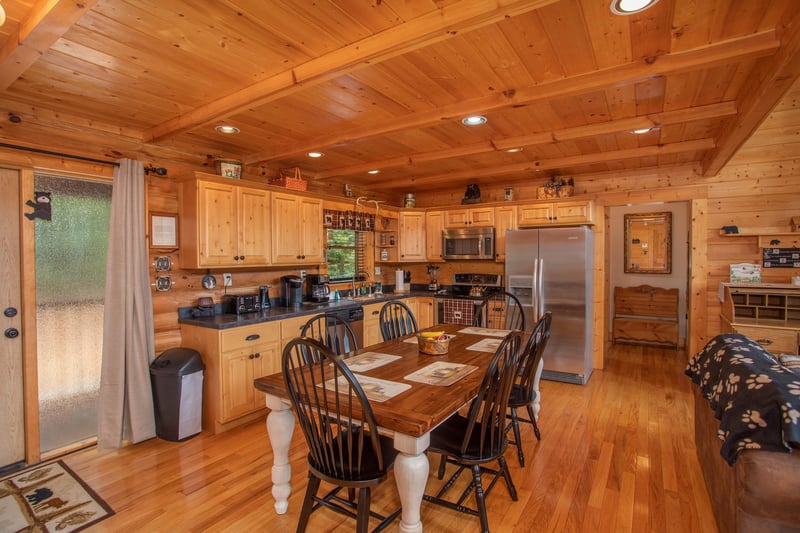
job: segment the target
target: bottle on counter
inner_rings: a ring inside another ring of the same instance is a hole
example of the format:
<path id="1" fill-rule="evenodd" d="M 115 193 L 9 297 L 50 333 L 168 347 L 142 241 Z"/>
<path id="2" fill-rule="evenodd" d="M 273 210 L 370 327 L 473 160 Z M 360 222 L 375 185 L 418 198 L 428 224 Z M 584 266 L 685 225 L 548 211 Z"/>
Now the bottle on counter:
<path id="1" fill-rule="evenodd" d="M 334 302 L 338 302 L 340 298 L 339 294 L 338 289 L 335 289 L 333 293 L 333 298 L 332 298 Z"/>

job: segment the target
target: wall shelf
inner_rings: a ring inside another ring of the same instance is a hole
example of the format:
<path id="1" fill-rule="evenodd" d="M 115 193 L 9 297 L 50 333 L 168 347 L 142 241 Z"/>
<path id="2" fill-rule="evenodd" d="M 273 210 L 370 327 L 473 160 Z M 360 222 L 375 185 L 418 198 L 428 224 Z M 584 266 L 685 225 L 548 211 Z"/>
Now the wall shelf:
<path id="1" fill-rule="evenodd" d="M 738 233 L 726 233 L 720 228 L 720 235 L 727 238 L 746 237 L 756 238 L 756 244 L 757 250 L 773 247 L 784 248 L 800 248 L 800 232 L 779 231 L 772 231 L 768 228 L 761 230 L 742 230 Z M 770 244 L 774 240 L 779 240 L 780 244 Z"/>

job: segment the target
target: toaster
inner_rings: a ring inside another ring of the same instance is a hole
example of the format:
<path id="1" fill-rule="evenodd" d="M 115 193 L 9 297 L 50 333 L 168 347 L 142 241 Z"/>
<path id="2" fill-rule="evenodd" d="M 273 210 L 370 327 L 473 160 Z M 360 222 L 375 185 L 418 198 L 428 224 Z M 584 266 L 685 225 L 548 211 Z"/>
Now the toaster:
<path id="1" fill-rule="evenodd" d="M 237 315 L 246 313 L 257 312 L 261 310 L 260 294 L 254 294 L 252 295 L 240 295 L 226 296 L 227 306 L 231 311 L 236 313 Z"/>

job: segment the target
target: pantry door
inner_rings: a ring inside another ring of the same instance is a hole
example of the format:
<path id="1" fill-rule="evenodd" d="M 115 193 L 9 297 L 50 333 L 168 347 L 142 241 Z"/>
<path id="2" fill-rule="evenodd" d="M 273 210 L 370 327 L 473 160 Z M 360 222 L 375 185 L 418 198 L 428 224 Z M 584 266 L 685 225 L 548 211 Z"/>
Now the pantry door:
<path id="1" fill-rule="evenodd" d="M 25 433 L 23 391 L 22 320 L 21 297 L 20 238 L 20 179 L 18 170 L 0 168 L 0 181 L 2 193 L 0 197 L 0 245 L 3 249 L 0 259 L 0 275 L 3 281 L 0 285 L 0 307 L 3 311 L 2 326 L 3 335 L 0 350 L 0 426 L 0 470 L 25 460 Z"/>

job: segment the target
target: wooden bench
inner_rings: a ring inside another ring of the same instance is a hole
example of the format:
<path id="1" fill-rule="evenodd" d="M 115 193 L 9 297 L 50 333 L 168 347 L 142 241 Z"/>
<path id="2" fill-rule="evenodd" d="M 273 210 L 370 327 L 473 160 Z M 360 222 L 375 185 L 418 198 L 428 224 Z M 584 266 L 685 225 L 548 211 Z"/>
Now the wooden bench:
<path id="1" fill-rule="evenodd" d="M 679 301 L 679 290 L 654 287 L 646 285 L 632 287 L 614 287 L 614 315 L 612 339 L 614 343 L 620 342 L 631 343 L 648 343 L 678 347 L 679 343 L 678 311 Z"/>

